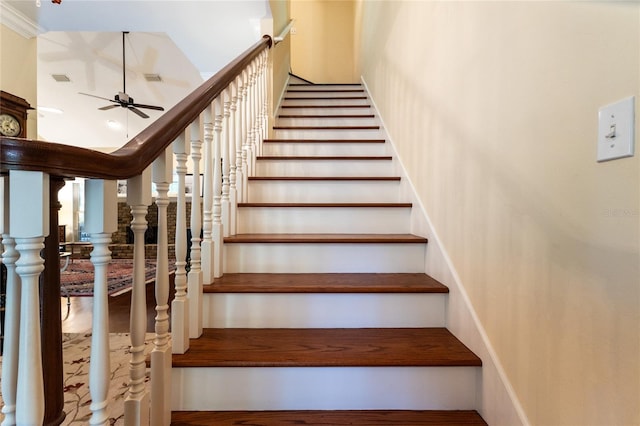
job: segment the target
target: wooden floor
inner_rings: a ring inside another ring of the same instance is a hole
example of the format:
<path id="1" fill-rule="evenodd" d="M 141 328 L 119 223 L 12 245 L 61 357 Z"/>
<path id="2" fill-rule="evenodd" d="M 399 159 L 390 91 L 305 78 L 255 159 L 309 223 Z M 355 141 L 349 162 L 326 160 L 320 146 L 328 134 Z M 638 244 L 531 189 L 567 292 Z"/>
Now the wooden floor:
<path id="1" fill-rule="evenodd" d="M 370 426 L 396 425 L 401 426 L 424 426 L 487 425 L 476 411 L 409 411 L 403 410 L 393 411 L 371 410 L 369 411 L 279 411 L 235 412 L 173 412 L 171 424 L 175 426 L 205 426 L 209 425 L 224 426 L 241 425 L 264 426 L 310 425 L 321 426 L 340 426 L 347 425 Z"/>
<path id="2" fill-rule="evenodd" d="M 80 333 L 90 331 L 92 322 L 93 297 L 73 297 L 69 298 L 69 306 L 67 306 L 67 298 L 63 297 L 60 302 L 62 321 L 62 333 Z M 115 297 L 109 297 L 109 331 L 112 333 L 120 333 L 129 332 L 130 328 L 130 322 L 131 292 L 127 292 Z M 147 332 L 153 332 L 155 321 L 155 287 L 154 283 L 150 283 L 146 286 L 147 314 Z M 170 288 L 173 288 L 173 273 L 170 277 Z"/>

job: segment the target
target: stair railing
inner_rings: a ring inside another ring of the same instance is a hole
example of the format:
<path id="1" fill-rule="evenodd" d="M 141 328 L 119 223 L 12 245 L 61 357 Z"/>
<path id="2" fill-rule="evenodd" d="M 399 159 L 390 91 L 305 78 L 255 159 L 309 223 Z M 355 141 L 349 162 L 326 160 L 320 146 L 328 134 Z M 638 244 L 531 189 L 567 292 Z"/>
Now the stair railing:
<path id="1" fill-rule="evenodd" d="M 61 331 L 43 332 L 46 323 L 60 324 L 59 259 L 57 233 L 50 230 L 57 225 L 57 193 L 66 179 L 85 178 L 85 229 L 93 246 L 91 261 L 95 268 L 90 371 L 91 425 L 108 424 L 110 366 L 107 270 L 111 257 L 111 236 L 117 227 L 117 180 L 127 179 L 127 204 L 131 207 L 134 262 L 130 331 L 131 339 L 130 383 L 125 405 L 125 425 L 170 425 L 171 354 L 187 352 L 190 338 L 202 334 L 202 287 L 223 274 L 223 238 L 236 232 L 237 203 L 247 199 L 247 181 L 255 169 L 256 154 L 260 153 L 268 125 L 267 104 L 270 37 L 265 36 L 120 149 L 108 154 L 77 147 L 5 137 L 0 139 L 0 199 L 4 200 L 0 214 L 0 230 L 3 248 L 2 260 L 8 269 L 5 348 L 2 366 L 3 424 L 58 424 L 64 416 L 60 402 L 54 407 L 50 402 L 62 398 L 62 358 L 49 355 L 61 351 Z M 155 289 L 156 306 L 155 333 L 151 355 L 151 393 L 145 387 L 146 357 L 144 351 L 146 324 L 144 235 L 147 228 L 146 214 L 152 202 L 152 182 L 157 192 L 155 199 L 158 208 L 158 232 Z M 177 175 L 175 257 L 175 296 L 171 305 L 171 335 L 169 331 L 169 254 L 167 211 L 173 175 L 174 155 Z M 191 249 L 187 254 L 187 196 L 191 196 Z M 187 193 L 187 164 L 190 157 L 193 179 L 191 194 Z M 51 308 L 58 315 L 40 318 L 40 306 Z M 40 299 L 40 280 L 48 298 Z M 57 271 L 52 279 L 42 272 L 46 270 Z M 55 249 L 43 252 L 46 237 L 46 246 Z M 205 164 L 201 175 L 200 161 Z"/>

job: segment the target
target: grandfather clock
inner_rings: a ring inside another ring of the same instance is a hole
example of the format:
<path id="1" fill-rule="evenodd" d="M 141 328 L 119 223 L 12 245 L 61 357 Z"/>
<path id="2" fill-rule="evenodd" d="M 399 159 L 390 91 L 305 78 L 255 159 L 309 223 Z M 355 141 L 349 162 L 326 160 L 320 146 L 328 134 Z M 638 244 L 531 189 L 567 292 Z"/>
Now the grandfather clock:
<path id="1" fill-rule="evenodd" d="M 0 90 L 0 135 L 5 136 L 12 137 L 27 138 L 27 111 L 33 109 L 26 100 L 6 92 Z"/>

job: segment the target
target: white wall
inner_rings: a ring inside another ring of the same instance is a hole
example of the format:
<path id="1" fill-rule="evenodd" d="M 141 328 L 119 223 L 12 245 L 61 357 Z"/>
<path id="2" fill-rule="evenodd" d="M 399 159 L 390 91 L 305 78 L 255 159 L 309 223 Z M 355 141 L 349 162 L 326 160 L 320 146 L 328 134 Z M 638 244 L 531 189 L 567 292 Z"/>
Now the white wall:
<path id="1" fill-rule="evenodd" d="M 430 270 L 452 287 L 449 327 L 482 353 L 485 363 L 481 411 L 490 424 L 513 424 L 514 420 L 540 425 L 640 425 L 640 270 L 640 172 L 638 156 L 600 164 L 595 161 L 598 107 L 640 92 L 640 5 L 636 2 L 456 2 L 364 1 L 359 4 L 362 25 L 360 62 L 364 77 L 395 145 L 431 221 L 444 251 L 439 257 L 437 244 L 431 255 Z M 510 384 L 513 388 L 511 407 L 503 407 Z M 474 314 L 480 323 L 477 331 L 468 326 Z M 465 292 L 473 308 L 465 312 Z M 500 368 L 504 369 L 507 381 L 500 384 Z M 517 419 L 518 401 L 523 410 Z M 447 255 L 454 269 L 448 271 Z"/>

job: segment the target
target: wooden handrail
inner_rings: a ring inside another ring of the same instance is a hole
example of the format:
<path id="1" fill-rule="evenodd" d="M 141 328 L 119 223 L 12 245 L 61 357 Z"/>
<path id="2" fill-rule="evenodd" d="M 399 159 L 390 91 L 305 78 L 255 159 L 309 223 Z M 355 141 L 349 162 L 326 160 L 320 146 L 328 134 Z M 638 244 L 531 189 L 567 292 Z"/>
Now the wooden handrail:
<path id="1" fill-rule="evenodd" d="M 42 141 L 2 137 L 0 141 L 0 172 L 5 173 L 10 170 L 20 170 L 43 171 L 51 175 L 69 178 L 81 177 L 112 180 L 129 178 L 141 174 L 199 115 L 262 51 L 272 46 L 272 38 L 267 35 L 240 55 L 122 147 L 112 153 L 103 153 L 89 149 Z"/>

